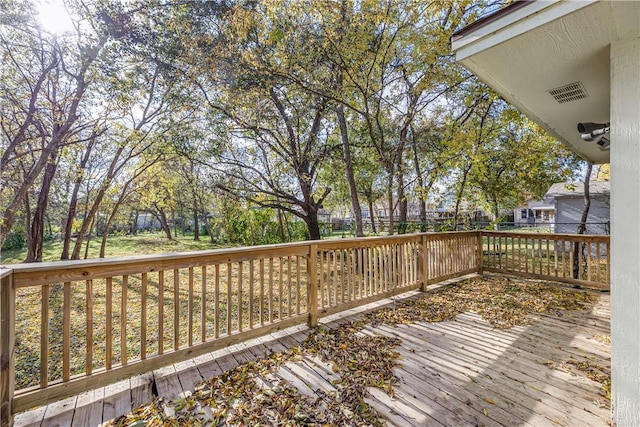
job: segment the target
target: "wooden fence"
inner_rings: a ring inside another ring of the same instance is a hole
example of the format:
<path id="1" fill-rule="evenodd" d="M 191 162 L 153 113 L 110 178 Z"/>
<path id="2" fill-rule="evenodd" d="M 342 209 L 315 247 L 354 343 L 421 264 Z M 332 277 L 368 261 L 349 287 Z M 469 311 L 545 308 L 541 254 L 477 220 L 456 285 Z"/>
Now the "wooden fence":
<path id="1" fill-rule="evenodd" d="M 384 237 L 320 241 L 186 253 L 123 258 L 16 265 L 9 270 L 0 270 L 2 283 L 0 295 L 0 342 L 1 348 L 0 425 L 9 425 L 12 414 L 154 369 L 297 324 L 317 325 L 318 318 L 443 280 L 483 270 L 557 279 L 569 279 L 562 247 L 569 248 L 568 259 L 573 256 L 568 244 L 575 241 L 575 236 L 474 232 L 429 233 Z M 594 252 L 581 272 L 584 277 L 566 281 L 603 286 L 608 284 L 608 236 L 579 236 Z"/>

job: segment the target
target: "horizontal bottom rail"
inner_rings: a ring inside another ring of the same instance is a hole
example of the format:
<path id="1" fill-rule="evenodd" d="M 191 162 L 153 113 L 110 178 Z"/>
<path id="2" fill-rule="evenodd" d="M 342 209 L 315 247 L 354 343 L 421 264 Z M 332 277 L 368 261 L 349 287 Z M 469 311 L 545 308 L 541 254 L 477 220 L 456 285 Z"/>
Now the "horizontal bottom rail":
<path id="1" fill-rule="evenodd" d="M 407 286 L 393 290 L 387 291 L 365 298 L 352 301 L 332 307 L 325 308 L 319 310 L 319 316 L 320 318 L 329 316 L 334 314 L 381 300 L 397 295 L 400 295 L 404 293 L 419 289 L 422 287 L 421 282 L 413 285 Z"/>
<path id="2" fill-rule="evenodd" d="M 478 267 L 474 267 L 459 272 L 453 273 L 446 275 L 433 278 L 427 281 L 427 285 L 436 284 L 440 282 L 460 277 L 470 274 L 474 273 L 478 273 Z"/>
<path id="3" fill-rule="evenodd" d="M 610 288 L 609 284 L 578 279 L 549 275 L 530 273 L 512 270 L 503 269 L 487 267 L 483 267 L 483 271 L 486 272 L 511 275 L 521 277 L 552 281 L 565 283 L 583 286 L 600 290 L 609 290 Z"/>
<path id="4" fill-rule="evenodd" d="M 271 324 L 221 338 L 205 343 L 200 344 L 129 363 L 125 366 L 107 370 L 94 371 L 91 376 L 79 376 L 68 382 L 54 384 L 46 388 L 23 392 L 18 391 L 13 399 L 12 412 L 16 413 L 75 395 L 88 390 L 99 388 L 136 375 L 147 372 L 192 358 L 277 331 L 301 324 L 306 324 L 309 315 L 306 313 Z"/>

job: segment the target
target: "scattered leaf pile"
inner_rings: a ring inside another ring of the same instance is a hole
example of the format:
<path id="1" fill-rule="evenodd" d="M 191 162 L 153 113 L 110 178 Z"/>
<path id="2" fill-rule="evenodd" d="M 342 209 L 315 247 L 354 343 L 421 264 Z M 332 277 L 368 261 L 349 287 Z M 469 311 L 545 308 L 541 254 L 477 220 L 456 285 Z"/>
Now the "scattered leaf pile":
<path id="1" fill-rule="evenodd" d="M 192 395 L 163 406 L 161 399 L 111 422 L 115 426 L 137 426 L 260 425 L 384 425 L 384 419 L 365 402 L 369 387 L 377 387 L 392 395 L 395 378 L 393 374 L 399 354 L 394 350 L 401 340 L 386 337 L 365 335 L 362 331 L 366 324 L 393 324 L 421 321 L 436 322 L 451 319 L 464 311 L 475 311 L 497 328 L 505 328 L 529 322 L 531 314 L 555 310 L 575 310 L 595 301 L 595 297 L 588 293 L 567 290 L 538 281 L 527 281 L 494 277 L 485 277 L 463 281 L 456 285 L 447 286 L 420 298 L 397 303 L 394 308 L 383 308 L 367 314 L 357 321 L 345 323 L 333 329 L 317 327 L 300 346 L 253 362 L 246 363 L 200 384 Z M 277 376 L 278 369 L 285 363 L 300 360 L 302 355 L 316 356 L 331 364 L 339 379 L 332 382 L 336 390 L 328 393 L 317 390 L 314 397 L 305 396 Z M 595 380 L 604 384 L 611 384 L 604 374 L 591 366 L 576 364 L 575 368 L 593 373 Z"/>
<path id="2" fill-rule="evenodd" d="M 611 338 L 610 334 L 597 334 L 593 336 L 594 339 L 602 343 L 606 344 L 611 345 Z"/>
<path id="3" fill-rule="evenodd" d="M 254 362 L 248 362 L 201 383 L 192 395 L 175 401 L 169 405 L 170 411 L 164 410 L 161 399 L 110 422 L 111 426 L 176 426 L 225 425 L 243 426 L 272 425 L 332 425 L 381 426 L 385 422 L 364 400 L 367 394 L 367 387 L 376 386 L 391 392 L 394 378 L 392 370 L 399 355 L 392 350 L 400 341 L 381 337 L 367 338 L 352 335 L 364 326 L 364 322 L 346 324 L 337 329 L 316 328 L 301 347 L 295 347 L 283 353 L 278 353 Z M 324 361 L 332 363 L 340 378 L 333 383 L 336 388 L 335 392 L 327 393 L 317 392 L 318 397 L 314 399 L 303 395 L 295 388 L 275 376 L 282 363 L 299 360 L 301 351 L 321 357 Z"/>
<path id="4" fill-rule="evenodd" d="M 586 360 L 579 361 L 574 359 L 565 360 L 561 365 L 562 369 L 569 372 L 576 370 L 580 372 L 590 379 L 601 384 L 601 393 L 609 402 L 611 398 L 611 376 L 610 371 L 599 365 Z"/>
<path id="5" fill-rule="evenodd" d="M 466 280 L 455 285 L 446 286 L 417 299 L 400 302 L 393 308 L 387 308 L 371 313 L 367 317 L 374 325 L 380 323 L 393 324 L 404 324 L 420 321 L 436 322 L 453 319 L 456 315 L 469 311 L 476 312 L 496 328 L 505 329 L 531 322 L 531 314 L 563 310 L 579 310 L 596 301 L 597 297 L 590 293 L 564 289 L 541 281 L 514 279 L 506 277 L 483 277 Z"/>

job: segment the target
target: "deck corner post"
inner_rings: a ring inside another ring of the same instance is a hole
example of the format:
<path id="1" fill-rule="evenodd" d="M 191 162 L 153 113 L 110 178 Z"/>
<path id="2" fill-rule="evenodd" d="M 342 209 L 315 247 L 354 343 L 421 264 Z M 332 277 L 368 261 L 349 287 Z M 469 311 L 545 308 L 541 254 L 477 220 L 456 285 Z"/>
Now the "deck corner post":
<path id="1" fill-rule="evenodd" d="M 13 425 L 13 409 L 14 379 L 15 371 L 14 367 L 15 319 L 15 291 L 13 281 L 13 271 L 0 271 L 0 427 L 8 427 Z"/>
<path id="2" fill-rule="evenodd" d="M 421 284 L 421 291 L 425 292 L 429 283 L 427 264 L 427 238 L 426 234 L 422 234 L 421 240 L 419 262 L 419 272 Z"/>
<path id="3" fill-rule="evenodd" d="M 307 264 L 307 270 L 308 274 L 307 281 L 308 317 L 308 326 L 312 328 L 318 326 L 318 289 L 317 266 L 318 247 L 315 243 L 310 245 L 309 257 Z"/>
<path id="4" fill-rule="evenodd" d="M 478 230 L 477 233 L 477 258 L 476 262 L 477 266 L 477 270 L 478 274 L 482 275 L 483 273 L 483 234 L 481 230 Z"/>

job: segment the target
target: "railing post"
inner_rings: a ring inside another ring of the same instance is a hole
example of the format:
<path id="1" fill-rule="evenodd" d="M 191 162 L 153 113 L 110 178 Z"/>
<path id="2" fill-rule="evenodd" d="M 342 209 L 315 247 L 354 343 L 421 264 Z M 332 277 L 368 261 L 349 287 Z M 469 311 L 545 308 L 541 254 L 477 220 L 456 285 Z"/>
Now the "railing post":
<path id="1" fill-rule="evenodd" d="M 307 280 L 307 288 L 308 310 L 309 314 L 308 319 L 308 327 L 316 327 L 318 324 L 318 306 L 317 301 L 318 297 L 317 295 L 318 291 L 317 270 L 317 257 L 318 251 L 317 244 L 311 244 L 307 266 L 307 271 L 308 275 Z"/>
<path id="2" fill-rule="evenodd" d="M 477 243 L 477 261 L 476 259 L 477 266 L 477 270 L 478 274 L 482 275 L 483 273 L 483 234 L 481 230 L 478 230 L 477 234 L 478 238 Z"/>
<path id="3" fill-rule="evenodd" d="M 7 427 L 13 425 L 13 413 L 12 408 L 14 388 L 14 378 L 15 374 L 14 363 L 15 321 L 15 291 L 13 285 L 13 272 L 0 271 L 0 427 Z"/>
<path id="4" fill-rule="evenodd" d="M 427 239 L 426 234 L 423 234 L 421 238 L 420 252 L 419 257 L 419 271 L 421 283 L 421 289 L 423 292 L 427 290 L 429 280 L 428 276 L 427 259 Z"/>

